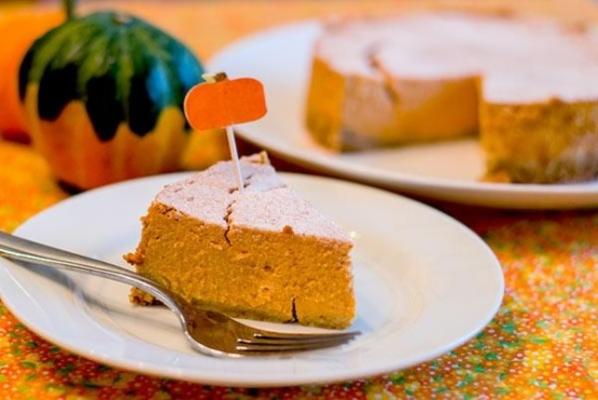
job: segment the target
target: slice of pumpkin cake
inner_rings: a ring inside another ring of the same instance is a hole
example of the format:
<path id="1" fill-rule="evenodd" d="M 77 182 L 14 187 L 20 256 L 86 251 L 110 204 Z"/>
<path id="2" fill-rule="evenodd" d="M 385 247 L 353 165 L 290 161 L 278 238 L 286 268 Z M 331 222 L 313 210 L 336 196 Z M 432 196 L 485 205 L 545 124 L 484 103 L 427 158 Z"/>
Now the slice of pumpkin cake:
<path id="1" fill-rule="evenodd" d="M 343 328 L 349 326 L 355 315 L 355 302 L 353 293 L 350 254 L 352 242 L 340 228 L 284 184 L 269 163 L 266 153 L 240 159 L 245 185 L 242 191 L 238 190 L 231 162 L 221 162 L 185 180 L 165 187 L 156 197 L 143 220 L 142 238 L 135 252 L 125 257 L 143 275 L 205 308 L 238 317 L 284 322 L 295 321 L 302 324 L 333 328 Z M 153 302 L 151 296 L 134 289 L 131 300 L 138 303 Z"/>

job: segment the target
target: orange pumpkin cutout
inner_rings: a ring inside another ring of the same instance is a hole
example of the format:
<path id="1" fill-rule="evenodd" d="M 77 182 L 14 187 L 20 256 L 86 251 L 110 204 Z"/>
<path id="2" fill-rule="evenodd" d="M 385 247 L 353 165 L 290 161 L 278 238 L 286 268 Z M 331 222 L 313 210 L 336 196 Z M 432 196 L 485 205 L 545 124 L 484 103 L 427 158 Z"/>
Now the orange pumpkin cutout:
<path id="1" fill-rule="evenodd" d="M 225 79 L 211 83 L 203 83 L 195 86 L 187 93 L 184 104 L 185 113 L 190 125 L 195 129 L 200 130 L 223 128 L 236 124 L 253 121 L 262 117 L 267 113 L 263 86 L 260 81 L 250 78 L 240 78 L 232 80 Z"/>

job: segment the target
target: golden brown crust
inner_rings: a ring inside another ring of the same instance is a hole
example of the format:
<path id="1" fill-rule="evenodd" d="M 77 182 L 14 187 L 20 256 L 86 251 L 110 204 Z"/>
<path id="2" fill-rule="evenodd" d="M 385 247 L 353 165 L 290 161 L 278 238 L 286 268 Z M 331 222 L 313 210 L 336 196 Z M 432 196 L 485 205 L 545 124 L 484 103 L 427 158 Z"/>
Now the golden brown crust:
<path id="1" fill-rule="evenodd" d="M 132 265 L 138 265 L 143 263 L 143 258 L 142 254 L 138 251 L 132 253 L 128 253 L 123 256 L 123 259 L 127 262 Z"/>
<path id="2" fill-rule="evenodd" d="M 163 304 L 161 302 L 151 295 L 137 288 L 131 288 L 129 295 L 129 299 L 131 303 L 138 305 L 145 306 L 150 306 Z"/>
<path id="3" fill-rule="evenodd" d="M 564 102 L 557 99 L 552 99 L 544 103 L 522 104 L 506 104 L 483 102 L 480 109 L 481 123 L 481 141 L 487 156 L 487 170 L 489 176 L 506 176 L 510 182 L 543 183 L 566 182 L 592 179 L 598 176 L 598 101 L 584 102 Z"/>

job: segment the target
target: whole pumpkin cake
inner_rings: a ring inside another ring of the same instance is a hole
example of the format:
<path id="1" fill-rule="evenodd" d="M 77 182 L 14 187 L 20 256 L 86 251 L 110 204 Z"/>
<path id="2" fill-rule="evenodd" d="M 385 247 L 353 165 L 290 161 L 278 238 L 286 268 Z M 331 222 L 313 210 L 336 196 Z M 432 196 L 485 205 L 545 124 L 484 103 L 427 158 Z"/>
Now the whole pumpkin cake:
<path id="1" fill-rule="evenodd" d="M 242 191 L 238 190 L 231 161 L 221 162 L 183 181 L 165 187 L 156 197 L 143 220 L 142 238 L 135 252 L 125 257 L 143 275 L 205 308 L 233 316 L 284 322 L 295 321 L 302 324 L 333 328 L 343 328 L 349 326 L 355 315 L 355 302 L 353 293 L 350 254 L 352 242 L 340 228 L 284 184 L 269 164 L 266 154 L 262 153 L 240 159 L 245 185 Z M 143 304 L 153 303 L 154 298 L 135 289 L 130 296 L 133 302 Z"/>
<path id="2" fill-rule="evenodd" d="M 532 182 L 545 183 L 589 179 L 598 175 L 598 30 L 591 26 L 572 26 L 545 19 L 508 15 L 439 11 L 413 13 L 395 17 L 350 19 L 338 21 L 325 27 L 315 46 L 307 110 L 307 125 L 316 140 L 329 148 L 346 151 L 458 137 L 479 132 L 486 155 L 488 175 L 514 182 Z"/>

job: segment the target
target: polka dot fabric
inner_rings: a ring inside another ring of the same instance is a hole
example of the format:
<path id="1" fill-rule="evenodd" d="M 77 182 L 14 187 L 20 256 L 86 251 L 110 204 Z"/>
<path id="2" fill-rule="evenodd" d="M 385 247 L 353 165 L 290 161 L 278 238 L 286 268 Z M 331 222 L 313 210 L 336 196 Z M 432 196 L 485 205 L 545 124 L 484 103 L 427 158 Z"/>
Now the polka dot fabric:
<path id="1" fill-rule="evenodd" d="M 457 349 L 431 362 L 383 376 L 331 385 L 260 389 L 243 389 L 206 386 L 138 374 L 95 363 L 65 351 L 45 341 L 29 331 L 0 303 L 0 399 L 339 399 L 392 399 L 396 398 L 481 399 L 598 399 L 597 317 L 598 291 L 598 211 L 538 213 L 504 212 L 440 205 L 480 234 L 497 255 L 503 266 L 506 288 L 504 303 L 494 320 L 476 337 Z M 54 182 L 44 162 L 29 147 L 0 142 L 0 230 L 11 231 L 30 216 L 67 196 Z M 209 22 L 231 15 L 243 16 L 238 24 L 208 25 L 211 35 L 197 36 L 209 38 L 203 51 L 212 51 L 230 39 L 268 24 L 347 8 L 349 3 L 357 11 L 364 9 L 364 2 L 284 2 L 265 13 L 247 11 L 247 3 L 227 2 L 205 2 Z M 387 10 L 397 3 L 380 1 L 379 10 Z M 530 0 L 526 5 L 543 2 Z"/>

